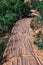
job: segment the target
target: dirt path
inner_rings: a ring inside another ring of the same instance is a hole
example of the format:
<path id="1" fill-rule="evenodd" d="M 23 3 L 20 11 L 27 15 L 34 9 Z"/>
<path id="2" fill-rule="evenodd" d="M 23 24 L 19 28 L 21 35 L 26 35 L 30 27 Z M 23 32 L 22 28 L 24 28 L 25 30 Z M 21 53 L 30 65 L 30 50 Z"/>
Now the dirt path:
<path id="1" fill-rule="evenodd" d="M 6 48 L 4 53 L 4 57 L 6 57 L 5 60 L 6 58 L 6 62 L 2 64 L 5 65 L 43 65 L 41 61 L 38 57 L 36 53 L 35 54 L 34 50 L 32 46 L 33 36 L 34 34 L 30 27 L 30 24 L 31 18 L 27 18 L 25 19 L 19 20 L 13 28 L 12 31 L 11 36 L 9 40 Z"/>

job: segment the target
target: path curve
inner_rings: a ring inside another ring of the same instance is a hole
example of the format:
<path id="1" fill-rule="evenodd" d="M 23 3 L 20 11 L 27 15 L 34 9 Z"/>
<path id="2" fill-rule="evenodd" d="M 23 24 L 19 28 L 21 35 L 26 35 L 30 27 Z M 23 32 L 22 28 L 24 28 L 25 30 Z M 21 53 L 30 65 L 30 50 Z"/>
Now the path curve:
<path id="1" fill-rule="evenodd" d="M 34 50 L 32 46 L 33 36 L 34 34 L 30 27 L 30 21 L 33 19 L 29 18 L 27 18 L 25 19 L 19 20 L 13 28 L 11 34 L 11 36 L 7 44 L 7 46 L 4 52 L 3 58 L 4 56 L 5 60 L 7 61 L 2 64 L 5 65 L 43 65 L 41 61 L 41 59 L 40 61 L 37 55 L 34 51 Z"/>

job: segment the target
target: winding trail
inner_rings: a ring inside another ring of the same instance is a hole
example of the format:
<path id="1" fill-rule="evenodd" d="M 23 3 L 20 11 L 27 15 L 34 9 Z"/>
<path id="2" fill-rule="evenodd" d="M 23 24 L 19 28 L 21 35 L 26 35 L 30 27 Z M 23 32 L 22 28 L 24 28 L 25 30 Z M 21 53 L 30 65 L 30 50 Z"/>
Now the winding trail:
<path id="1" fill-rule="evenodd" d="M 38 57 L 34 50 L 34 48 L 32 46 L 33 36 L 34 34 L 30 27 L 30 21 L 33 19 L 29 18 L 27 18 L 25 19 L 19 20 L 13 28 L 11 34 L 11 36 L 7 44 L 7 46 L 4 52 L 3 58 L 4 57 L 6 61 L 6 62 L 3 63 L 3 65 L 43 65 L 43 64 L 39 58 Z"/>

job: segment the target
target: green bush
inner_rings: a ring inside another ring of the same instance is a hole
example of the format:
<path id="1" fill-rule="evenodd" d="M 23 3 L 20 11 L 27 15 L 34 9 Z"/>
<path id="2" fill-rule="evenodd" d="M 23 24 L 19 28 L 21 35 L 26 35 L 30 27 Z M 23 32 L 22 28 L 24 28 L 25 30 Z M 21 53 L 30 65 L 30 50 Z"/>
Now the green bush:
<path id="1" fill-rule="evenodd" d="M 37 7 L 37 11 L 39 11 L 42 18 L 43 20 L 43 1 L 39 2 Z"/>
<path id="2" fill-rule="evenodd" d="M 41 31 L 39 31 L 35 36 L 34 44 L 36 44 L 39 48 L 40 49 L 42 50 L 43 48 L 43 39 L 41 39 L 40 34 L 41 36 Z"/>
<path id="3" fill-rule="evenodd" d="M 32 9 L 37 9 L 38 1 L 36 0 L 31 0 Z"/>
<path id="4" fill-rule="evenodd" d="M 35 29 L 36 30 L 40 28 L 41 26 L 40 22 L 41 23 L 39 16 L 37 16 L 33 18 L 30 24 L 30 27 L 34 30 Z"/>
<path id="5" fill-rule="evenodd" d="M 32 0 L 31 1 L 32 9 L 33 9 L 37 10 L 40 14 L 43 20 L 43 0 L 42 1 Z"/>
<path id="6" fill-rule="evenodd" d="M 3 58 L 3 53 L 6 47 L 6 44 L 9 38 L 7 37 L 8 38 L 3 38 L 1 42 L 0 43 L 0 64 Z"/>
<path id="7" fill-rule="evenodd" d="M 31 24 L 30 22 L 30 27 L 33 29 L 35 29 L 35 23 L 34 25 L 35 19 L 32 19 Z"/>
<path id="8" fill-rule="evenodd" d="M 34 44 L 38 46 L 40 50 L 41 49 L 42 51 L 43 47 L 43 41 L 41 40 L 42 41 L 38 40 L 36 40 L 35 39 Z"/>
<path id="9" fill-rule="evenodd" d="M 28 17 L 31 12 L 30 10 L 31 10 L 28 4 L 29 3 L 24 3 L 23 1 L 19 0 L 3 0 L 1 1 L 0 2 L 1 2 L 0 5 L 0 34 L 6 32 L 10 32 L 12 28 L 12 27 L 16 22 L 17 20 L 24 17 Z"/>
<path id="10" fill-rule="evenodd" d="M 35 29 L 36 28 L 34 22 L 38 22 L 37 24 L 39 25 L 39 28 L 38 27 L 37 25 L 37 29 L 41 28 L 43 28 L 43 0 L 42 1 L 32 0 L 31 1 L 32 9 L 37 10 L 39 13 L 38 17 L 34 19 L 32 20 L 30 25 L 32 29 Z M 34 44 L 35 44 L 40 48 L 38 49 L 43 49 L 43 39 L 39 36 L 41 35 L 41 31 L 40 31 L 35 35 L 35 39 Z M 36 21 L 34 20 L 36 19 Z M 41 22 L 39 22 L 39 21 L 40 21 Z"/>

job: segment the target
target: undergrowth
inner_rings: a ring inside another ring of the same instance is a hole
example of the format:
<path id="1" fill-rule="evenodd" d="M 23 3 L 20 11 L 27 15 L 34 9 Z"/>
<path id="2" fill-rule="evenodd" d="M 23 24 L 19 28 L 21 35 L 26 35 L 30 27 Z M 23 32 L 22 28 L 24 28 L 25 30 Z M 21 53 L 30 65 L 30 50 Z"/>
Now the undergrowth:
<path id="1" fill-rule="evenodd" d="M 0 43 L 0 64 L 3 58 L 3 54 L 6 47 L 6 43 L 8 42 L 9 37 L 4 37 Z"/>

